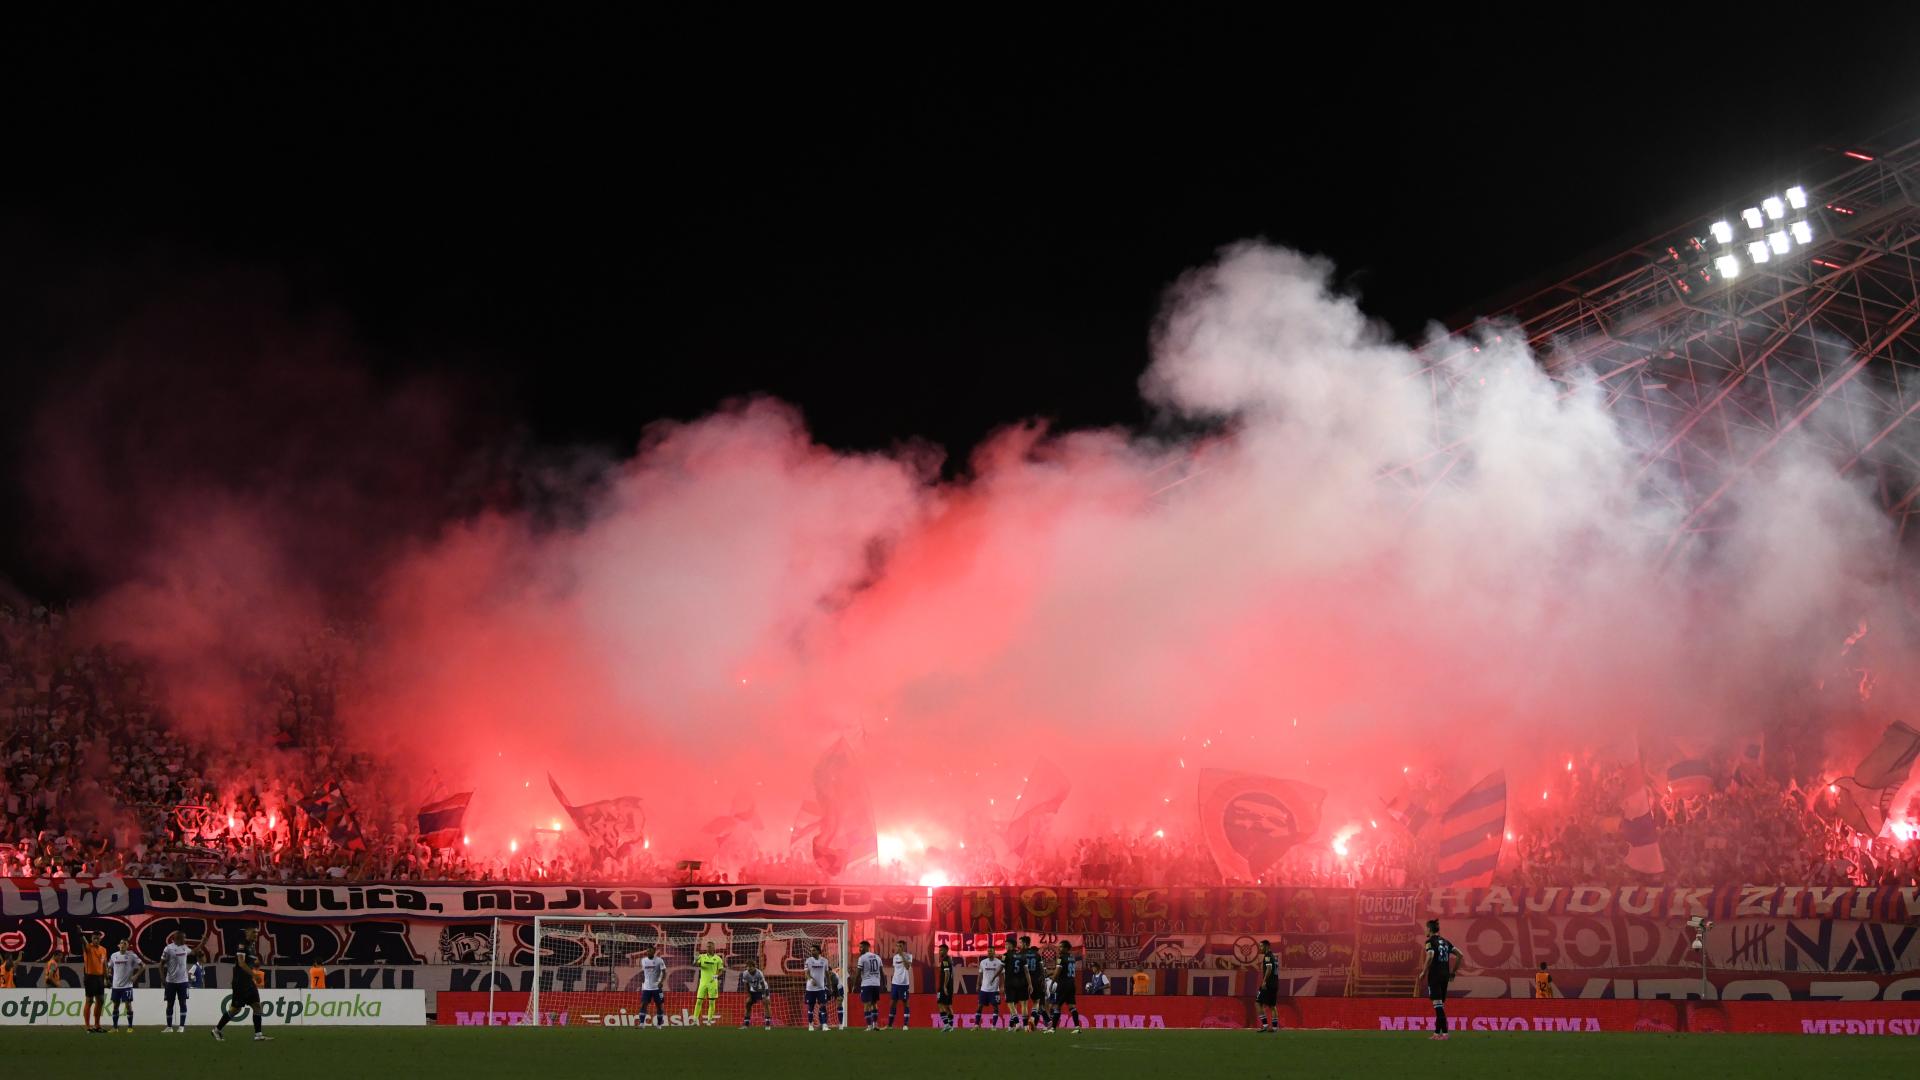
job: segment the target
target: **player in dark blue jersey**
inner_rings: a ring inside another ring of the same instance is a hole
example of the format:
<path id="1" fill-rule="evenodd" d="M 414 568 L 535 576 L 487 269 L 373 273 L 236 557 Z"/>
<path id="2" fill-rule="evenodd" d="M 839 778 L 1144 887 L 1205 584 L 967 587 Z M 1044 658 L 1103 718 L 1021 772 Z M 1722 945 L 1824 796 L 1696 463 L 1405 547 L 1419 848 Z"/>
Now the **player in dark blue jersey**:
<path id="1" fill-rule="evenodd" d="M 1055 1030 L 1063 1024 L 1063 1011 L 1074 1023 L 1073 1033 L 1078 1033 L 1084 1023 L 1077 1010 L 1077 985 L 1079 960 L 1073 953 L 1071 944 L 1063 941 L 1059 945 L 1059 949 L 1054 976 L 1054 986 L 1052 1024 Z"/>
<path id="2" fill-rule="evenodd" d="M 947 945 L 942 943 L 937 949 L 936 970 L 936 1003 L 940 1011 L 940 1027 L 946 1031 L 954 1031 L 955 1023 L 952 1005 L 955 988 L 955 967 Z"/>
<path id="3" fill-rule="evenodd" d="M 1027 1029 L 1027 1010 L 1031 997 L 1026 969 L 1025 952 L 1016 937 L 1009 935 L 1006 940 L 1005 969 L 1006 1000 L 1010 1015 L 1007 1024 L 1008 1031 L 1023 1031 Z"/>
<path id="4" fill-rule="evenodd" d="M 253 927 L 244 931 L 242 942 L 234 953 L 235 975 L 232 988 L 230 1011 L 224 1013 L 212 1031 L 213 1039 L 224 1041 L 224 1030 L 227 1025 L 250 1009 L 255 1041 L 270 1041 L 272 1037 L 262 1031 L 263 1008 L 259 985 L 264 979 L 258 943 L 259 931 Z"/>
<path id="5" fill-rule="evenodd" d="M 1427 984 L 1435 1015 L 1434 1033 L 1430 1038 L 1445 1041 L 1448 1037 L 1448 1025 L 1445 1008 L 1449 985 L 1461 965 L 1462 957 L 1453 944 L 1441 935 L 1438 920 L 1428 920 L 1427 925 L 1427 936 L 1422 976 Z"/>
<path id="6" fill-rule="evenodd" d="M 1021 942 L 1028 982 L 1030 1006 L 1027 1019 L 1030 1028 L 1046 1028 L 1046 1012 L 1048 1008 L 1047 978 L 1039 948 L 1033 944 L 1031 937 L 1022 935 Z"/>
<path id="7" fill-rule="evenodd" d="M 1278 955 L 1273 951 L 1270 941 L 1262 940 L 1259 944 L 1259 969 L 1260 973 L 1257 996 L 1257 1010 L 1261 1023 L 1260 1032 L 1279 1031 L 1277 1004 L 1279 994 Z"/>

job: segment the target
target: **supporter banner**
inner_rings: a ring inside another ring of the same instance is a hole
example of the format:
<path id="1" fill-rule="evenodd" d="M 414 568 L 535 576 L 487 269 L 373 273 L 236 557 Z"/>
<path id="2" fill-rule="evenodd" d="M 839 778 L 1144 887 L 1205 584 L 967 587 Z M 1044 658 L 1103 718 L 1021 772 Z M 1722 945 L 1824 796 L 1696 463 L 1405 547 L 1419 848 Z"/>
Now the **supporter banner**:
<path id="1" fill-rule="evenodd" d="M 1544 914 L 1621 915 L 1682 920 L 1696 915 L 1721 921 L 1745 918 L 1800 917 L 1849 919 L 1897 923 L 1920 923 L 1920 887 L 1733 886 L 1706 888 L 1629 885 L 1531 888 L 1433 889 L 1427 894 L 1425 908 L 1430 916 Z"/>
<path id="2" fill-rule="evenodd" d="M 927 918 L 927 890 L 909 887 L 773 886 L 719 886 L 664 888 L 549 885 L 408 885 L 396 884 L 270 885 L 145 881 L 141 884 L 148 911 L 236 912 L 283 918 L 335 919 L 353 914 L 391 914 L 420 919 L 454 919 L 478 916 L 527 917 L 540 914 L 573 915 L 650 913 L 665 916 L 792 916 Z"/>
<path id="3" fill-rule="evenodd" d="M 15 975 L 24 985 L 39 982 L 38 965 L 53 956 L 64 964 L 62 983 L 75 981 L 79 935 L 70 930 L 102 930 L 110 943 L 126 938 L 151 966 L 174 930 L 206 952 L 219 979 L 229 974 L 228 963 L 249 930 L 259 930 L 259 952 L 269 969 L 285 969 L 305 987 L 305 969 L 317 964 L 326 969 L 408 970 L 429 965 L 468 965 L 484 970 L 491 961 L 507 970 L 534 964 L 534 923 L 501 921 L 496 956 L 492 920 L 473 922 L 391 919 L 357 919 L 344 922 L 286 922 L 258 919 L 209 919 L 195 915 L 135 915 L 84 921 L 63 933 L 57 923 L 23 922 L 20 929 L 0 934 L 0 944 L 18 953 L 22 963 Z M 698 939 L 725 942 L 737 927 L 725 922 L 671 924 L 679 942 L 669 942 L 667 927 L 632 919 L 623 926 L 630 938 L 658 940 L 671 980 L 693 980 L 693 938 L 686 930 L 699 930 Z M 607 973 L 607 957 L 550 927 L 542 943 L 543 964 L 561 981 Z M 799 975 L 804 956 L 769 948 L 766 963 Z M 158 978 L 151 970 L 144 970 L 139 979 Z"/>
<path id="4" fill-rule="evenodd" d="M 0 878 L 0 919 L 135 914 L 149 910 L 249 913 L 289 919 L 389 913 L 418 918 L 590 913 L 773 915 L 799 913 L 924 919 L 930 910 L 927 890 L 910 887 L 773 886 L 641 887 L 532 884 L 413 884 L 393 883 L 294 885 L 136 880 L 110 876 L 93 879 Z M 932 890 L 933 926 L 942 930 L 1275 929 L 1328 933 L 1347 929 L 1356 898 L 1375 894 L 1369 890 L 1260 888 L 1088 888 L 955 886 Z M 1640 916 L 1680 920 L 1697 915 L 1721 921 L 1751 918 L 1822 918 L 1884 923 L 1920 923 L 1920 887 L 1731 886 L 1711 888 L 1630 885 L 1430 890 L 1415 917 L 1536 914 Z"/>
<path id="5" fill-rule="evenodd" d="M 1354 972 L 1361 978 L 1404 978 L 1417 972 L 1423 948 L 1420 921 L 1420 893 L 1404 890 L 1360 890 L 1355 897 L 1355 923 Z"/>
<path id="6" fill-rule="evenodd" d="M 0 930 L 0 946 L 20 954 L 19 979 L 38 978 L 37 966 L 50 956 L 70 964 L 78 959 L 79 930 L 101 930 L 106 941 L 131 940 L 135 951 L 149 962 L 156 962 L 169 934 L 179 931 L 188 942 L 202 948 L 220 969 L 239 947 L 247 930 L 260 930 L 259 949 L 267 966 L 305 970 L 308 966 L 406 968 L 425 965 L 528 966 L 534 963 L 533 924 L 525 920 L 501 920 L 496 940 L 491 918 L 466 923 L 418 919 L 356 919 L 330 923 L 252 918 L 156 913 L 76 920 L 63 926 L 58 920 L 19 921 L 12 929 Z M 671 966 L 691 979 L 692 943 L 685 933 L 701 924 L 675 923 L 672 930 L 683 936 L 679 944 L 669 944 L 665 926 L 632 919 L 625 924 L 628 935 L 657 937 Z M 543 946 L 546 966 L 557 972 L 604 967 L 604 959 L 550 929 Z M 699 936 L 724 941 L 735 927 L 716 921 Z"/>
<path id="7" fill-rule="evenodd" d="M 1247 1028 L 1251 1014 L 1251 999 L 1183 996 L 1104 996 L 1082 995 L 1077 1006 L 1088 1027 L 1098 1029 Z M 542 992 L 539 1006 L 543 1022 L 555 1025 L 639 1029 L 639 994 L 571 994 Z M 486 993 L 441 993 L 435 1021 L 442 1025 L 520 1025 L 528 1022 L 529 994 L 522 992 L 498 992 L 490 1004 Z M 692 995 L 669 995 L 665 1008 L 668 1026 L 692 1026 Z M 939 1009 L 932 994 L 913 994 L 910 1002 L 919 1027 L 933 1027 Z M 742 1014 L 744 995 L 722 994 L 720 1025 L 739 1025 Z M 976 999 L 970 995 L 957 995 L 952 1008 L 961 1027 L 973 1028 Z M 994 1026 L 992 1010 L 985 1015 L 986 1026 Z"/>
<path id="8" fill-rule="evenodd" d="M 427 1023 L 425 993 L 418 990 L 268 990 L 262 993 L 262 1015 L 267 1025 L 336 1026 L 415 1026 Z M 83 993 L 79 988 L 0 990 L 0 1026 L 81 1026 Z M 195 988 L 189 992 L 188 1013 L 198 1021 L 210 1022 L 231 1006 L 227 991 Z M 143 988 L 134 990 L 133 1013 L 147 1028 L 158 1027 L 166 1018 L 163 990 Z"/>
<path id="9" fill-rule="evenodd" d="M 1017 931 L 1216 932 L 1346 933 L 1352 931 L 1353 890 L 1343 889 L 1283 888 L 1071 888 L 1002 886 L 964 886 L 933 889 L 933 929 L 954 932 Z"/>
<path id="10" fill-rule="evenodd" d="M 77 917 L 126 914 L 143 910 L 140 883 L 116 875 L 92 879 L 0 878 L 0 926 L 9 919 L 66 916 Z"/>
<path id="11" fill-rule="evenodd" d="M 1587 969 L 1638 967 L 1698 968 L 1701 955 L 1691 947 L 1695 937 L 1684 923 L 1644 916 L 1629 916 L 1616 911 L 1598 915 L 1485 915 L 1468 918 L 1441 918 L 1442 933 L 1462 951 L 1467 969 L 1533 968 L 1544 961 L 1552 968 Z M 1710 968 L 1790 973 L 1895 973 L 1920 971 L 1920 925 L 1831 919 L 1758 919 L 1717 923 L 1704 936 Z"/>

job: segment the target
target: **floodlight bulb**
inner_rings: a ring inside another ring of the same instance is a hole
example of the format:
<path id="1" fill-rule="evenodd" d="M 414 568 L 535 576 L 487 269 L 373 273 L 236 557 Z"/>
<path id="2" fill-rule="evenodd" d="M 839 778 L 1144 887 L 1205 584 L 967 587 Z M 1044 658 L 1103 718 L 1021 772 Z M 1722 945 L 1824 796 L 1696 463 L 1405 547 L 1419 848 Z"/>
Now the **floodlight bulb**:
<path id="1" fill-rule="evenodd" d="M 1802 245 L 1807 245 L 1811 243 L 1813 235 L 1810 223 L 1806 221 L 1798 221 L 1793 224 L 1789 230 L 1794 241 Z"/>
<path id="2" fill-rule="evenodd" d="M 1747 244 L 1747 250 L 1750 260 L 1756 264 L 1763 264 L 1769 261 L 1770 253 L 1767 244 L 1762 241 L 1755 241 Z"/>
<path id="3" fill-rule="evenodd" d="M 1785 206 L 1782 200 L 1777 196 L 1764 199 L 1761 205 L 1768 219 L 1777 221 L 1784 217 Z"/>
<path id="4" fill-rule="evenodd" d="M 1718 256 L 1715 262 L 1716 269 L 1722 278 L 1729 279 L 1737 277 L 1739 270 L 1739 261 L 1737 257 L 1730 255 Z"/>
<path id="5" fill-rule="evenodd" d="M 1784 230 L 1778 230 L 1768 235 L 1768 243 L 1773 253 L 1779 255 L 1784 255 L 1788 253 L 1791 247 L 1788 233 Z"/>
<path id="6" fill-rule="evenodd" d="M 1802 187 L 1796 185 L 1788 189 L 1785 193 L 1786 201 L 1791 208 L 1798 210 L 1807 208 L 1807 197 Z"/>
<path id="7" fill-rule="evenodd" d="M 1742 211 L 1742 219 L 1749 228 L 1754 229 L 1762 228 L 1764 224 L 1764 219 L 1759 209 L 1750 207 Z"/>
<path id="8" fill-rule="evenodd" d="M 1721 244 L 1731 243 L 1733 232 L 1730 223 L 1723 221 L 1717 221 L 1710 226 L 1710 232 L 1715 241 Z"/>

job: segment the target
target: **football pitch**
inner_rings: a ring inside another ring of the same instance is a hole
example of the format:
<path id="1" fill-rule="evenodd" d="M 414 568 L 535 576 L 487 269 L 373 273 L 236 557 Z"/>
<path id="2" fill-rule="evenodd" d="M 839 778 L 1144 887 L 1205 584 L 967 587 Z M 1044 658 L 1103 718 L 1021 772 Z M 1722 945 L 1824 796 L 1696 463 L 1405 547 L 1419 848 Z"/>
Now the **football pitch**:
<path id="1" fill-rule="evenodd" d="M 272 1042 L 254 1043 L 249 1027 L 231 1026 L 226 1043 L 212 1041 L 203 1023 L 180 1035 L 145 1027 L 133 1035 L 89 1035 L 75 1028 L 0 1028 L 0 1058 L 13 1076 L 64 1076 L 77 1066 L 98 1068 L 90 1075 L 316 1077 L 386 1077 L 395 1080 L 433 1080 L 440 1077 L 653 1075 L 673 1077 L 778 1076 L 783 1080 L 859 1076 L 903 1078 L 1036 1076 L 1064 1080 L 1152 1075 L 1248 1078 L 1313 1076 L 1524 1077 L 1710 1076 L 1911 1075 L 1914 1043 L 1899 1037 L 1822 1038 L 1793 1035 L 1552 1034 L 1470 1033 L 1437 1043 L 1418 1033 L 1187 1031 L 1090 1031 L 1079 1035 L 962 1031 L 808 1033 L 803 1031 L 406 1028 L 372 1029 L 279 1027 Z"/>

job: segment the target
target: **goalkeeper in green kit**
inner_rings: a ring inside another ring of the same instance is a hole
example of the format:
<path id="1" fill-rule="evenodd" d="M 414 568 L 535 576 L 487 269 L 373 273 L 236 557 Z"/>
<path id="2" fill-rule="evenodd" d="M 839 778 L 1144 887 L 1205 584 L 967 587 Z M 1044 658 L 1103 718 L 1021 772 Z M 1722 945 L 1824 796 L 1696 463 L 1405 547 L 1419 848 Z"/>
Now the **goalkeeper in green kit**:
<path id="1" fill-rule="evenodd" d="M 719 954 L 714 942 L 708 941 L 703 952 L 695 956 L 695 966 L 698 972 L 694 1018 L 697 1023 L 712 1025 L 717 1023 L 721 979 L 726 966 L 726 959 Z M 700 1016 L 700 1008 L 702 1001 L 708 1003 L 708 1011 L 704 1019 Z"/>

